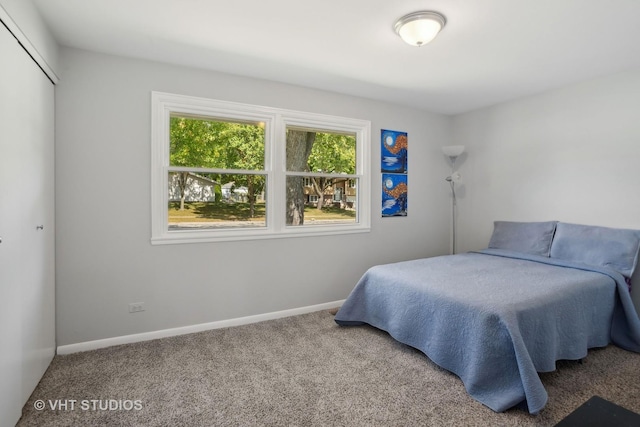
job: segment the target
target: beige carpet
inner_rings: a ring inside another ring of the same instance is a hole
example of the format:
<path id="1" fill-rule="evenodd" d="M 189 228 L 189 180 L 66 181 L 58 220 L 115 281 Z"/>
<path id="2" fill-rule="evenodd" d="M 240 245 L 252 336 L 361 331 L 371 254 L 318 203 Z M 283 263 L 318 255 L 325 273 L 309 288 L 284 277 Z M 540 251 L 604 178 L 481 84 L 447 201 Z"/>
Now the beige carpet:
<path id="1" fill-rule="evenodd" d="M 552 426 L 593 395 L 597 395 L 640 413 L 640 355 L 611 346 L 590 351 L 583 364 L 559 361 L 557 371 L 541 375 L 549 394 L 549 403 L 537 417 L 516 409 L 497 414 L 468 396 L 458 377 L 436 366 L 420 352 L 396 342 L 385 333 L 370 327 L 338 327 L 329 310 L 260 323 L 56 357 L 24 408 L 20 426 L 373 426 Z M 51 406 L 66 402 L 66 408 L 52 410 Z M 45 404 L 44 410 L 36 410 L 40 400 Z"/>

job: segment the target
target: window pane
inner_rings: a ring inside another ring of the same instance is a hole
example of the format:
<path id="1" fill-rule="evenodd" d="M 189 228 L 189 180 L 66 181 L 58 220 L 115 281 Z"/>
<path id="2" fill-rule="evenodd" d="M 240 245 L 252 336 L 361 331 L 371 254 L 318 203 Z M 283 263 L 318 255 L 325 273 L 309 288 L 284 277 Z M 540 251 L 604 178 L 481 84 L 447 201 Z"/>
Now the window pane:
<path id="1" fill-rule="evenodd" d="M 286 163 L 288 171 L 299 172 L 339 173 L 356 174 L 356 135 L 307 129 L 288 127 L 286 135 Z"/>
<path id="2" fill-rule="evenodd" d="M 290 226 L 309 225 L 354 224 L 357 219 L 356 211 L 357 205 L 357 179 L 336 178 L 319 176 L 315 177 L 287 176 L 286 224 Z"/>
<path id="3" fill-rule="evenodd" d="M 266 186 L 266 175 L 208 174 L 202 174 L 185 171 L 169 172 L 168 179 L 169 187 L 168 230 L 175 230 L 238 227 L 266 227 L 266 202 L 264 193 Z"/>
<path id="4" fill-rule="evenodd" d="M 233 122 L 214 119 L 206 119 L 172 115 L 170 121 L 170 165 L 187 167 L 256 170 L 264 169 L 264 157 L 265 127 L 264 123 L 253 123 Z"/>

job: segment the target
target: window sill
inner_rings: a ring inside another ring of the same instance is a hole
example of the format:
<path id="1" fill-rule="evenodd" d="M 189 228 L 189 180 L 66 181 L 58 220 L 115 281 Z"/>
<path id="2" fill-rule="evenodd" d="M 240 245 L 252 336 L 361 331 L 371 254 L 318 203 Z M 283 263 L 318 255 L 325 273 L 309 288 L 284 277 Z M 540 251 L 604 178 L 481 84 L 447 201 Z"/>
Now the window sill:
<path id="1" fill-rule="evenodd" d="M 364 226 L 355 226 L 351 225 L 345 226 L 322 226 L 314 225 L 312 226 L 300 226 L 283 231 L 277 232 L 266 230 L 255 229 L 239 231 L 233 230 L 228 233 L 218 230 L 210 232 L 204 232 L 201 230 L 172 231 L 151 239 L 151 245 L 157 245 L 184 244 L 191 243 L 210 243 L 239 241 L 308 237 L 312 237 L 366 233 L 370 232 L 370 227 Z"/>

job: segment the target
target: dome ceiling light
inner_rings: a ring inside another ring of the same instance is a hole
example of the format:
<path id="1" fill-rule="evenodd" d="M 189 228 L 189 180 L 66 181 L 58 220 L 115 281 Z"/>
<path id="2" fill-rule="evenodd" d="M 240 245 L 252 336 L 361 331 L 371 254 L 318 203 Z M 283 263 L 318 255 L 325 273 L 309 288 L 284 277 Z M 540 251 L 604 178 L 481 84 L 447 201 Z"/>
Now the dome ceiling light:
<path id="1" fill-rule="evenodd" d="M 409 45 L 420 47 L 432 41 L 446 24 L 446 20 L 444 16 L 436 12 L 428 11 L 419 11 L 404 16 L 397 21 L 394 27 L 396 33 Z"/>

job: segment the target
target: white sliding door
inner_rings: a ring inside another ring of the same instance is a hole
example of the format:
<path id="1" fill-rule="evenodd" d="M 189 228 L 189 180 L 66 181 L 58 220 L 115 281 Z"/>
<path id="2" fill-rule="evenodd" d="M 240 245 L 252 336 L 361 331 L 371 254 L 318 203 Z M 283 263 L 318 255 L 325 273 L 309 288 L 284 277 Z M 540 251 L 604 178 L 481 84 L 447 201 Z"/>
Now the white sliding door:
<path id="1" fill-rule="evenodd" d="M 15 159 L 20 157 L 21 147 L 11 140 L 13 135 L 9 134 L 10 110 L 9 98 L 14 97 L 15 89 L 10 82 L 17 77 L 18 70 L 10 66 L 0 68 L 0 240 L 0 335 L 2 346 L 0 353 L 0 412 L 0 425 L 7 426 L 16 422 L 20 415 L 20 404 L 22 397 L 19 392 L 21 385 L 21 319 L 19 276 L 18 264 L 20 259 L 20 229 L 14 224 L 19 224 L 20 214 L 18 210 L 10 208 L 11 201 L 16 199 L 19 186 L 6 185 L 19 174 L 20 168 Z M 5 28 L 0 23 L 0 56 L 7 57 L 14 49 L 13 44 L 17 44 Z"/>
<path id="2" fill-rule="evenodd" d="M 0 426 L 15 425 L 21 414 L 21 409 L 47 368 L 55 352 L 54 275 L 54 86 L 6 28 L 0 22 L 0 147 L 0 411 Z"/>

